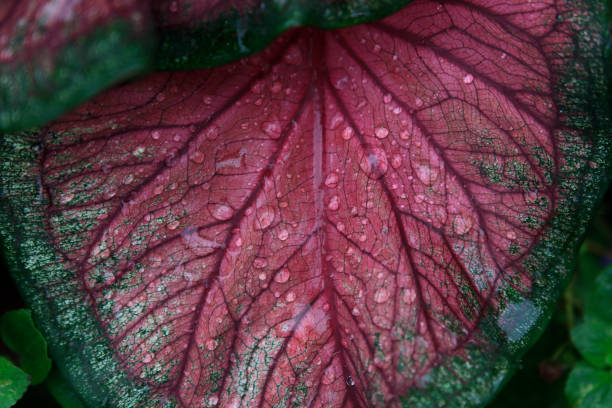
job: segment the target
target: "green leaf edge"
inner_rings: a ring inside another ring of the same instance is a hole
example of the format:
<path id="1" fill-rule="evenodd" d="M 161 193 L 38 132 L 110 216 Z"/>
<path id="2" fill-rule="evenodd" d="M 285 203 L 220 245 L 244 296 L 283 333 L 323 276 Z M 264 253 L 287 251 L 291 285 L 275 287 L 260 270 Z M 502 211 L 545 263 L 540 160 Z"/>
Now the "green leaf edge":
<path id="1" fill-rule="evenodd" d="M 0 334 L 7 347 L 20 356 L 20 368 L 30 375 L 32 386 L 41 383 L 47 376 L 51 368 L 51 360 L 47 354 L 47 344 L 45 339 L 35 326 L 29 309 L 19 309 L 5 313 L 0 319 Z"/>
<path id="2" fill-rule="evenodd" d="M 131 23 L 122 19 L 116 19 L 80 38 L 76 42 L 68 44 L 56 54 L 55 64 L 52 72 L 47 72 L 36 63 L 32 68 L 36 70 L 35 80 L 27 71 L 29 66 L 21 69 L 9 64 L 0 67 L 0 133 L 12 132 L 44 124 L 56 118 L 66 111 L 87 100 L 102 90 L 117 82 L 147 71 L 152 67 L 155 43 L 152 36 L 145 32 L 136 34 Z"/>
<path id="3" fill-rule="evenodd" d="M 22 370 L 4 357 L 0 356 L 0 371 L 5 371 L 12 377 L 10 380 L 17 383 L 14 388 L 13 386 L 15 395 L 12 395 L 13 398 L 9 399 L 4 398 L 0 398 L 0 408 L 8 408 L 15 404 L 18 400 L 19 401 L 28 388 L 30 381 L 27 374 Z M 2 392 L 6 384 L 2 384 L 0 387 L 0 397 L 7 397 Z"/>
<path id="4" fill-rule="evenodd" d="M 431 406 L 433 396 L 439 407 L 478 407 L 490 401 L 518 367 L 520 358 L 540 336 L 549 320 L 561 291 L 567 284 L 575 262 L 568 254 L 577 254 L 589 220 L 582 215 L 591 213 L 601 200 L 612 175 L 612 148 L 610 110 L 609 38 L 606 6 L 597 0 L 579 2 L 590 12 L 581 16 L 581 26 L 592 28 L 588 32 L 581 31 L 578 39 L 580 58 L 588 63 L 589 81 L 580 80 L 580 74 L 569 68 L 557 87 L 566 91 L 559 106 L 566 112 L 574 112 L 567 120 L 569 128 L 583 130 L 584 136 L 593 140 L 594 148 L 589 152 L 582 151 L 579 145 L 569 145 L 561 155 L 567 155 L 567 164 L 562 170 L 561 191 L 574 192 L 576 199 L 566 200 L 558 209 L 546 237 L 525 261 L 526 268 L 537 277 L 532 286 L 538 315 L 519 341 L 509 343 L 496 321 L 504 311 L 491 315 L 479 325 L 486 338 L 498 340 L 502 346 L 491 355 L 491 350 L 468 349 L 471 363 L 458 358 L 450 359 L 446 366 L 439 366 L 428 374 L 431 381 L 402 399 L 406 407 Z M 77 293 L 66 291 L 61 299 L 48 288 L 37 291 L 35 285 L 50 281 L 75 279 L 71 272 L 59 269 L 52 246 L 46 241 L 41 214 L 31 205 L 37 201 L 41 206 L 37 179 L 21 180 L 17 176 L 26 174 L 29 167 L 35 165 L 38 154 L 36 132 L 29 132 L 30 137 L 11 135 L 0 142 L 0 198 L 10 196 L 16 199 L 12 206 L 8 199 L 0 199 L 0 232 L 12 273 L 22 294 L 33 310 L 35 320 L 49 341 L 51 352 L 62 371 L 79 392 L 86 404 L 92 407 L 110 406 L 120 408 L 160 405 L 167 408 L 176 406 L 159 394 L 152 394 L 146 385 L 138 384 L 123 372 L 84 298 Z M 504 287 L 504 294 L 516 304 L 526 299 Z M 454 387 L 455 373 L 464 374 L 467 387 Z M 505 308 L 513 315 L 506 318 L 523 318 L 522 311 Z M 79 330 L 69 330 L 77 322 L 85 322 Z M 479 365 L 488 369 L 485 374 L 473 368 Z M 15 223 L 16 211 L 20 211 L 21 222 Z M 10 154 L 17 144 L 23 147 Z M 549 259 L 544 267 L 539 259 Z M 600 41 L 593 40 L 593 35 L 599 35 Z M 582 181 L 577 185 L 572 183 L 573 179 Z M 42 271 L 40 265 L 51 265 Z M 437 384 L 436 390 L 430 384 Z"/>
<path id="5" fill-rule="evenodd" d="M 281 33 L 293 27 L 312 26 L 327 29 L 346 27 L 382 18 L 406 6 L 412 0 L 353 0 L 332 4 L 319 1 L 291 1 L 287 3 L 276 0 L 263 0 L 256 8 L 246 13 L 235 10 L 219 15 L 217 19 L 197 27 L 160 30 L 160 44 L 156 60 L 156 70 L 166 71 L 215 67 L 261 51 Z"/>

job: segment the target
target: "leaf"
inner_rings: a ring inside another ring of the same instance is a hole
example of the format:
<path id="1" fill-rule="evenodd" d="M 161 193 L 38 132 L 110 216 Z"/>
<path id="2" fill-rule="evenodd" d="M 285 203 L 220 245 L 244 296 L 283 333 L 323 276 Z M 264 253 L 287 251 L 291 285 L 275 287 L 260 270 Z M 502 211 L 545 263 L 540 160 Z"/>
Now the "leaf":
<path id="1" fill-rule="evenodd" d="M 216 69 L 175 73 L 160 73 L 114 88 L 41 131 L 5 137 L 1 150 L 3 236 L 16 279 L 28 298 L 64 369 L 89 406 L 328 406 L 387 407 L 476 406 L 487 401 L 511 373 L 523 352 L 538 337 L 572 265 L 571 257 L 609 178 L 610 129 L 603 47 L 608 38 L 602 3 L 520 2 L 486 6 L 479 3 L 418 1 L 382 21 L 334 31 L 309 28 L 289 31 L 259 55 Z"/>
<path id="2" fill-rule="evenodd" d="M 603 368 L 612 366 L 612 314 L 610 310 L 610 299 L 612 296 L 612 267 L 608 267 L 601 272 L 595 281 L 593 291 L 588 298 L 583 322 L 572 330 L 571 335 L 574 343 L 580 352 L 588 362 L 596 367 Z"/>
<path id="3" fill-rule="evenodd" d="M 0 332 L 4 343 L 19 356 L 21 368 L 31 376 L 31 384 L 35 385 L 43 381 L 49 372 L 51 365 L 51 361 L 47 355 L 47 345 L 45 340 L 34 324 L 29 310 L 23 309 L 8 312 L 3 315 L 0 321 Z"/>
<path id="4" fill-rule="evenodd" d="M 133 0 L 118 2 L 107 0 L 80 2 L 61 0 L 37 0 L 33 1 L 5 0 L 0 5 L 0 132 L 21 129 L 45 123 L 94 95 L 111 84 L 140 72 L 150 66 L 150 57 L 152 53 L 151 28 L 145 2 Z"/>
<path id="5" fill-rule="evenodd" d="M 570 374 L 566 386 L 566 394 L 573 407 L 580 408 L 605 408 L 611 406 L 612 402 L 612 373 L 608 370 L 603 370 L 589 365 L 585 363 L 578 363 Z"/>
<path id="6" fill-rule="evenodd" d="M 380 18 L 400 9 L 411 0 L 377 0 L 367 1 L 347 0 L 343 1 L 317 0 L 228 0 L 218 1 L 172 0 L 159 0 L 151 2 L 161 39 L 156 63 L 159 70 L 191 69 L 217 66 L 260 51 L 281 33 L 291 27 L 304 26 L 314 26 L 324 28 L 336 28 L 360 23 Z"/>
<path id="7" fill-rule="evenodd" d="M 26 390 L 29 384 L 29 380 L 28 375 L 9 361 L 4 357 L 0 356 L 0 408 L 8 408 L 14 405 L 22 396 Z"/>
<path id="8" fill-rule="evenodd" d="M 53 369 L 50 373 L 45 382 L 45 384 L 51 394 L 62 408 L 84 408 L 85 406 L 79 397 L 57 369 Z"/>

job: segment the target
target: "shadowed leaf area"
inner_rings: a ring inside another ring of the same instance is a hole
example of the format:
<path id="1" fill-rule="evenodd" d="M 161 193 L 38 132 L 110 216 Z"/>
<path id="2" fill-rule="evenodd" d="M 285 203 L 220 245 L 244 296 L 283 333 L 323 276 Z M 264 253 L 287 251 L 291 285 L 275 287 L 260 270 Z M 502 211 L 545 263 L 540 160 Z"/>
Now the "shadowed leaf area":
<path id="1" fill-rule="evenodd" d="M 143 70 L 150 64 L 150 56 L 152 35 L 148 17 L 150 13 L 145 2 L 131 1 L 114 2 L 107 0 L 99 0 L 86 2 L 39 0 L 27 1 L 7 0 L 0 3 L 0 129 L 4 131 L 24 128 L 45 123 L 92 96 L 109 85 Z"/>
<path id="2" fill-rule="evenodd" d="M 203 407 L 410 407 L 475 406 L 487 401 L 513 369 L 516 360 L 540 332 L 568 272 L 567 253 L 573 251 L 604 188 L 608 170 L 607 110 L 601 46 L 606 40 L 601 5 L 558 1 L 511 2 L 417 1 L 385 20 L 339 30 L 295 29 L 284 34 L 262 53 L 222 67 L 207 70 L 155 74 L 110 90 L 41 131 L 6 138 L 3 147 L 3 234 L 18 283 L 25 287 L 55 351 L 90 405 Z"/>

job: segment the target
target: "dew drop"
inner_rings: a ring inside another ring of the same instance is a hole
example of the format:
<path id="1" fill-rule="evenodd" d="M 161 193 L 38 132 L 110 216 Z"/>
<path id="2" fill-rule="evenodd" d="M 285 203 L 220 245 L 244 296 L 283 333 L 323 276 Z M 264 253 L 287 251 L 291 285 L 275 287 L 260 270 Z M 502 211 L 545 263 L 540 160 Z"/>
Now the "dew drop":
<path id="1" fill-rule="evenodd" d="M 223 221 L 230 219 L 233 215 L 233 211 L 231 207 L 230 207 L 226 205 L 222 204 L 220 205 L 211 205 L 212 208 L 209 208 L 213 217 L 218 220 Z"/>
<path id="2" fill-rule="evenodd" d="M 262 126 L 262 131 L 267 135 L 274 139 L 278 139 L 281 135 L 282 130 L 280 122 L 278 120 L 274 120 L 272 121 L 268 121 L 263 123 Z"/>
<path id="3" fill-rule="evenodd" d="M 473 221 L 471 217 L 467 215 L 456 215 L 453 221 L 453 229 L 455 233 L 459 235 L 463 235 L 470 231 L 473 225 Z"/>
<path id="4" fill-rule="evenodd" d="M 330 310 L 330 306 L 329 303 L 325 303 L 322 307 L 322 310 L 326 312 Z"/>
<path id="5" fill-rule="evenodd" d="M 256 218 L 255 223 L 255 229 L 262 230 L 268 228 L 272 223 L 275 217 L 275 211 L 273 207 L 269 206 L 263 206 L 257 210 Z"/>
<path id="6" fill-rule="evenodd" d="M 257 257 L 253 262 L 253 266 L 258 269 L 260 269 L 265 268 L 268 264 L 267 260 L 265 258 Z"/>
<path id="7" fill-rule="evenodd" d="M 356 307 L 354 307 L 351 312 L 353 316 L 359 316 L 360 314 L 360 312 L 358 308 Z"/>
<path id="8" fill-rule="evenodd" d="M 258 276 L 259 280 L 261 281 L 265 281 L 267 277 L 268 276 L 264 273 L 260 273 Z"/>
<path id="9" fill-rule="evenodd" d="M 274 82 L 270 88 L 271 92 L 273 93 L 277 93 L 281 91 L 282 89 L 282 85 L 280 82 L 276 81 L 277 82 Z"/>
<path id="10" fill-rule="evenodd" d="M 289 64 L 294 65 L 298 65 L 302 63 L 303 59 L 302 52 L 300 48 L 297 45 L 293 44 L 287 51 L 283 57 L 284 61 Z"/>
<path id="11" fill-rule="evenodd" d="M 506 235 L 507 238 L 511 240 L 515 240 L 516 238 L 516 233 L 513 231 L 508 231 Z"/>
<path id="12" fill-rule="evenodd" d="M 473 75 L 469 74 L 465 75 L 467 76 L 464 76 L 463 81 L 466 84 L 470 84 L 472 83 L 474 79 Z"/>
<path id="13" fill-rule="evenodd" d="M 155 140 L 158 140 L 160 137 L 160 132 L 157 130 L 156 130 L 151 133 L 151 138 Z"/>
<path id="14" fill-rule="evenodd" d="M 423 100 L 421 98 L 417 97 L 415 99 L 415 104 L 417 107 L 421 107 L 423 104 Z"/>
<path id="15" fill-rule="evenodd" d="M 218 342 L 214 339 L 211 338 L 206 341 L 206 348 L 210 351 L 212 351 L 216 349 L 218 345 Z"/>
<path id="16" fill-rule="evenodd" d="M 147 354 L 143 357 L 142 362 L 146 364 L 147 363 L 151 362 L 152 360 L 152 356 L 149 352 L 149 354 Z"/>
<path id="17" fill-rule="evenodd" d="M 321 380 L 322 384 L 328 385 L 332 384 L 335 381 L 336 377 L 334 370 L 335 371 L 333 366 L 329 366 L 326 370 Z"/>
<path id="18" fill-rule="evenodd" d="M 344 140 L 348 140 L 352 137 L 354 132 L 352 127 L 348 126 L 344 128 L 344 129 L 342 132 L 342 137 Z"/>
<path id="19" fill-rule="evenodd" d="M 387 104 L 391 102 L 392 98 L 392 95 L 389 93 L 388 93 L 383 96 L 383 102 Z"/>
<path id="20" fill-rule="evenodd" d="M 190 159 L 192 161 L 195 163 L 200 164 L 204 162 L 204 159 L 205 157 L 203 153 L 199 151 L 196 151 L 191 154 Z"/>
<path id="21" fill-rule="evenodd" d="M 325 184 L 327 187 L 334 188 L 337 186 L 339 179 L 339 178 L 337 174 L 338 173 L 332 172 L 326 177 L 325 182 Z"/>
<path id="22" fill-rule="evenodd" d="M 339 209 L 339 199 L 337 195 L 334 195 L 330 200 L 328 204 L 328 209 L 332 211 L 335 211 Z"/>
<path id="23" fill-rule="evenodd" d="M 418 178 L 424 185 L 429 186 L 433 185 L 437 179 L 439 174 L 437 169 L 431 168 L 428 164 L 422 163 L 416 165 L 415 171 Z"/>
<path id="24" fill-rule="evenodd" d="M 167 224 L 167 228 L 170 230 L 174 230 L 177 229 L 180 224 L 181 223 L 177 220 L 176 220 Z"/>
<path id="25" fill-rule="evenodd" d="M 213 98 L 210 96 L 205 96 L 204 98 L 203 96 L 202 102 L 206 105 L 211 105 L 213 101 Z"/>
<path id="26" fill-rule="evenodd" d="M 280 283 L 285 283 L 289 280 L 290 276 L 290 273 L 288 269 L 284 268 L 283 268 L 275 275 L 274 280 L 275 282 Z"/>
<path id="27" fill-rule="evenodd" d="M 381 52 L 379 51 L 383 48 L 378 44 L 375 44 L 373 48 L 373 51 L 376 53 Z"/>
<path id="28" fill-rule="evenodd" d="M 208 400 L 208 405 L 211 406 L 215 406 L 217 405 L 219 400 L 217 396 L 210 396 Z"/>
<path id="29" fill-rule="evenodd" d="M 392 158 L 391 163 L 392 168 L 396 169 L 400 167 L 402 163 L 402 159 L 400 155 L 399 154 L 395 154 Z"/>
<path id="30" fill-rule="evenodd" d="M 343 114 L 337 113 L 332 117 L 330 124 L 330 127 L 332 130 L 337 128 L 343 121 L 344 123 L 344 119 L 342 115 Z"/>
<path id="31" fill-rule="evenodd" d="M 389 299 L 390 295 L 387 289 L 383 288 L 379 288 L 375 293 L 374 296 L 374 301 L 377 303 L 383 303 L 387 301 Z"/>
<path id="32" fill-rule="evenodd" d="M 351 377 L 353 376 L 348 376 L 346 379 L 346 383 L 349 387 L 353 387 L 355 386 L 355 382 L 353 378 Z"/>
<path id="33" fill-rule="evenodd" d="M 387 137 L 389 133 L 389 130 L 386 128 L 382 126 L 375 128 L 375 136 L 379 139 L 383 139 Z"/>
<path id="34" fill-rule="evenodd" d="M 279 240 L 283 241 L 287 240 L 289 236 L 289 232 L 285 229 L 284 229 L 279 232 L 278 237 Z"/>
<path id="35" fill-rule="evenodd" d="M 365 172 L 369 177 L 376 178 L 382 177 L 386 172 L 388 168 L 387 158 L 385 152 L 381 149 L 375 148 L 368 154 L 363 156 L 360 162 L 360 166 L 361 170 Z"/>
<path id="36" fill-rule="evenodd" d="M 59 200 L 61 204 L 66 204 L 72 200 L 73 200 L 74 196 L 76 195 L 72 194 L 74 193 L 68 192 L 61 195 Z"/>
<path id="37" fill-rule="evenodd" d="M 410 139 L 410 132 L 407 130 L 405 129 L 400 132 L 400 138 L 404 140 L 406 140 Z"/>
<path id="38" fill-rule="evenodd" d="M 291 291 L 287 293 L 286 297 L 286 301 L 289 302 L 293 302 L 296 298 L 295 292 Z"/>

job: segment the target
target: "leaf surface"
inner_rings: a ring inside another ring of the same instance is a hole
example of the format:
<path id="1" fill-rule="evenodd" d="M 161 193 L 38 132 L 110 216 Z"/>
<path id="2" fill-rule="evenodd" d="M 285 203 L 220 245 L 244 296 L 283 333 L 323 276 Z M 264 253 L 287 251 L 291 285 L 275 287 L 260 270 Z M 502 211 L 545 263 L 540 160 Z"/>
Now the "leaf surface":
<path id="1" fill-rule="evenodd" d="M 109 85 L 142 71 L 150 65 L 150 55 L 152 51 L 150 13 L 145 2 L 131 0 L 119 2 L 104 0 L 81 2 L 65 0 L 37 0 L 33 1 L 7 0 L 0 3 L 0 130 L 4 131 L 25 128 L 42 124 L 89 98 Z"/>
<path id="2" fill-rule="evenodd" d="M 43 381 L 51 369 L 51 361 L 47 354 L 47 343 L 32 321 L 31 312 L 26 309 L 20 309 L 5 313 L 0 320 L 0 332 L 3 342 L 20 357 L 20 366 L 25 372 L 31 376 L 31 384 L 35 385 Z"/>
<path id="3" fill-rule="evenodd" d="M 27 374 L 17 367 L 4 357 L 0 356 L 0 408 L 9 408 L 15 404 L 21 397 L 26 390 L 29 384 L 29 379 Z"/>
<path id="4" fill-rule="evenodd" d="M 60 356 L 90 405 L 109 402 L 113 406 L 299 406 L 324 407 L 475 406 L 489 399 L 513 368 L 517 358 L 539 333 L 567 273 L 566 253 L 574 250 L 608 177 L 609 148 L 604 61 L 599 45 L 607 41 L 598 4 L 555 2 L 509 3 L 419 1 L 379 22 L 333 31 L 309 28 L 289 31 L 260 54 L 223 67 L 179 73 L 159 73 L 113 89 L 39 132 L 5 139 L 3 148 L 6 179 L 2 215 L 10 262 L 28 271 L 15 277 L 31 296 Z"/>
<path id="5" fill-rule="evenodd" d="M 156 0 L 151 3 L 160 36 L 160 45 L 156 63 L 159 69 L 166 70 L 202 68 L 216 66 L 254 53 L 262 49 L 282 32 L 291 27 L 302 26 L 314 26 L 324 28 L 336 28 L 360 23 L 380 18 L 389 14 L 404 6 L 409 0 L 373 0 L 369 1 L 351 0 L 336 1 L 324 0 L 218 0 L 209 1 L 187 0 Z"/>

